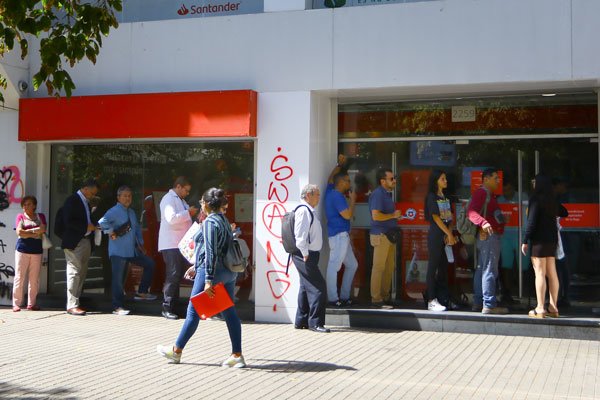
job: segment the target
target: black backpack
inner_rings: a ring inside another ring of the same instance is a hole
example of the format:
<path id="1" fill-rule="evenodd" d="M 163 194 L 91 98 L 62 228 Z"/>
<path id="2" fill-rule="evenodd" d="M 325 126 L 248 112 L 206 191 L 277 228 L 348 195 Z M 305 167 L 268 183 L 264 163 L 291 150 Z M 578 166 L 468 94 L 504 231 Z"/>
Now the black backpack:
<path id="1" fill-rule="evenodd" d="M 54 224 L 54 234 L 58 237 L 62 239 L 62 236 L 66 230 L 66 227 L 64 221 L 63 209 L 64 208 L 60 207 L 57 212 L 55 217 Z"/>
<path id="2" fill-rule="evenodd" d="M 306 207 L 309 211 L 311 218 L 309 228 L 312 227 L 313 222 L 314 218 L 313 213 L 307 205 L 300 204 L 292 211 L 285 213 L 282 219 L 281 233 L 282 243 L 285 250 L 288 254 L 288 261 L 286 267 L 286 275 L 288 274 L 289 266 L 291 259 L 291 255 L 298 252 L 299 250 L 296 246 L 296 240 L 294 232 L 295 220 L 295 214 L 297 210 L 301 207 Z M 309 236 L 309 244 L 310 242 L 310 234 Z"/>

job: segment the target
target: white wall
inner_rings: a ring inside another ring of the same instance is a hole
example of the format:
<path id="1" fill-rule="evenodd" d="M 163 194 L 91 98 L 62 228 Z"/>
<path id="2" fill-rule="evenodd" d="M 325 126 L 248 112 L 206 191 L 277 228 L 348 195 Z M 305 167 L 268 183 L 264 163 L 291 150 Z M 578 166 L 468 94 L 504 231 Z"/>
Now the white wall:
<path id="1" fill-rule="evenodd" d="M 332 111 L 330 100 L 307 92 L 281 92 L 277 93 L 260 93 L 259 98 L 259 117 L 258 121 L 256 211 L 255 253 L 256 265 L 255 283 L 256 321 L 293 322 L 296 310 L 299 284 L 297 272 L 292 263 L 289 269 L 289 276 L 284 275 L 288 257 L 280 241 L 281 215 L 299 205 L 301 189 L 308 183 L 318 184 L 324 190 L 328 174 L 335 163 L 336 139 L 331 135 Z M 328 261 L 326 240 L 319 263 L 323 275 Z M 315 215 L 325 225 L 324 212 L 320 204 Z"/>
<path id="2" fill-rule="evenodd" d="M 0 111 L 0 136 L 2 140 L 2 146 L 0 146 L 0 191 L 5 193 L 5 197 L 8 201 L 8 209 L 4 203 L 0 209 L 0 221 L 4 226 L 0 225 L 0 305 L 12 305 L 12 284 L 14 276 L 14 269 L 16 237 L 14 227 L 16 216 L 22 211 L 20 205 L 21 198 L 25 195 L 25 144 L 17 142 L 18 134 L 18 112 L 10 110 Z"/>
<path id="3" fill-rule="evenodd" d="M 349 8 L 278 12 L 246 15 L 124 24 L 106 40 L 97 65 L 81 64 L 72 74 L 78 87 L 77 94 L 239 89 L 252 89 L 262 92 L 320 90 L 343 90 L 359 88 L 413 87 L 416 95 L 424 88 L 442 85 L 475 85 L 482 91 L 508 83 L 592 81 L 596 85 L 600 76 L 600 54 L 599 50 L 600 24 L 594 23 L 600 9 L 600 2 L 593 0 L 452 0 Z M 32 61 L 31 73 L 37 70 L 36 61 Z"/>

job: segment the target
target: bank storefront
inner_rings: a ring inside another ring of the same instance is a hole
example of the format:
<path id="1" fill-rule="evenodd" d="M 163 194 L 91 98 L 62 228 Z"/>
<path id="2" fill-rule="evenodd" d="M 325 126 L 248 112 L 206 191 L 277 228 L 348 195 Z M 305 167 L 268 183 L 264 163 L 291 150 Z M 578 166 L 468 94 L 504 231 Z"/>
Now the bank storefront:
<path id="1" fill-rule="evenodd" d="M 157 266 L 150 291 L 160 293 L 164 279 L 164 262 L 157 249 L 160 214 L 159 204 L 162 197 L 171 187 L 176 176 L 186 176 L 192 184 L 192 190 L 186 200 L 189 204 L 197 206 L 204 190 L 212 186 L 224 188 L 229 195 L 228 218 L 242 229 L 242 237 L 251 249 L 253 245 L 253 226 L 252 222 L 256 125 L 256 93 L 251 91 L 199 92 L 189 93 L 76 97 L 69 99 L 31 99 L 22 102 L 20 139 L 32 142 L 46 141 L 42 148 L 49 153 L 49 162 L 43 166 L 45 172 L 39 178 L 48 177 L 49 193 L 44 203 L 49 204 L 50 226 L 52 231 L 55 214 L 68 196 L 78 190 L 81 183 L 91 177 L 98 180 L 100 188 L 93 205 L 95 218 L 100 218 L 116 201 L 116 189 L 125 184 L 133 189 L 132 207 L 141 223 L 146 252 L 153 258 Z M 108 241 L 105 235 L 101 244 L 93 252 L 84 286 L 85 293 L 110 296 L 111 266 L 108 257 Z M 54 296 L 64 296 L 66 285 L 64 252 L 57 246 L 48 253 L 47 293 Z M 133 266 L 126 283 L 126 290 L 133 291 L 141 276 L 141 270 Z M 44 118 L 25 121 L 26 116 L 42 112 Z M 182 295 L 186 293 L 191 282 L 183 282 Z M 78 118 L 62 118 L 78 113 Z M 55 244 L 59 244 L 59 239 L 54 237 Z"/>
<path id="2" fill-rule="evenodd" d="M 497 194 L 508 223 L 502 242 L 500 277 L 501 298 L 518 309 L 520 305 L 510 302 L 519 298 L 524 308 L 534 297 L 533 274 L 529 258 L 520 256 L 520 248 L 532 178 L 538 173 L 543 173 L 553 178 L 558 198 L 569 211 L 569 217 L 560 220 L 566 258 L 558 262 L 563 306 L 571 304 L 574 310 L 591 316 L 600 304 L 600 236 L 598 132 L 598 95 L 591 91 L 567 94 L 543 93 L 462 98 L 458 97 L 420 100 L 345 103 L 340 99 L 338 109 L 338 131 L 339 151 L 350 158 L 349 171 L 358 196 L 357 210 L 352 232 L 360 266 L 355 279 L 355 293 L 362 293 L 362 298 L 367 300 L 371 260 L 368 232 L 369 222 L 368 195 L 375 187 L 375 171 L 382 166 L 393 169 L 397 177 L 397 187 L 394 198 L 403 216 L 399 222 L 403 235 L 397 253 L 397 264 L 394 288 L 397 298 L 403 300 L 421 300 L 425 285 L 427 262 L 427 223 L 424 219 L 423 204 L 429 175 L 434 168 L 447 172 L 449 183 L 446 193 L 452 199 L 456 211 L 467 204 L 472 192 L 481 185 L 481 172 L 486 166 L 500 169 L 502 184 Z M 476 260 L 472 245 L 461 244 L 454 247 L 455 262 L 448 266 L 453 300 L 468 308 L 472 291 L 472 272 Z"/>

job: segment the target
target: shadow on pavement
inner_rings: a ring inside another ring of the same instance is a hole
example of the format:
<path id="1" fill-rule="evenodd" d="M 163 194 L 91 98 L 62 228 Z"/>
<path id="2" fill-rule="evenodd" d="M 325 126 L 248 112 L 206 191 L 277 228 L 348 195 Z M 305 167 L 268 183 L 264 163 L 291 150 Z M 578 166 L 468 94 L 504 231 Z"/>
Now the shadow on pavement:
<path id="1" fill-rule="evenodd" d="M 0 399 L 17 399 L 21 400 L 26 399 L 33 399 L 48 398 L 64 400 L 75 400 L 79 398 L 75 396 L 74 397 L 72 389 L 63 387 L 61 388 L 54 388 L 46 390 L 42 390 L 20 386 L 13 385 L 6 382 L 0 382 Z"/>
<path id="2" fill-rule="evenodd" d="M 242 370 L 256 370 L 281 373 L 310 372 L 322 372 L 340 370 L 356 371 L 356 368 L 353 367 L 328 363 L 305 361 L 275 360 L 263 359 L 247 359 L 248 365 Z M 221 364 L 209 363 L 191 363 L 183 362 L 180 364 L 210 367 L 221 367 Z M 254 362 L 267 362 L 263 364 L 254 364 Z"/>
<path id="3" fill-rule="evenodd" d="M 246 369 L 257 370 L 262 370 L 272 372 L 283 372 L 281 373 L 290 372 L 311 372 L 326 371 L 343 370 L 356 371 L 356 368 L 348 366 L 340 365 L 329 363 L 306 361 L 257 359 L 249 359 L 249 364 Z M 258 362 L 267 362 L 264 364 L 252 364 L 253 361 Z"/>

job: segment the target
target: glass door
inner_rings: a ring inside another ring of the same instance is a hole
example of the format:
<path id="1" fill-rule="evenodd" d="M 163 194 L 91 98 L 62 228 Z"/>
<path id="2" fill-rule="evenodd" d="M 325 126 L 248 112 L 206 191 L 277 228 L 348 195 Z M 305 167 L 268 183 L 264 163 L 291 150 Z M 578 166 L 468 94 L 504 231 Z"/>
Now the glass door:
<path id="1" fill-rule="evenodd" d="M 366 204 L 370 191 L 376 187 L 375 172 L 380 167 L 392 168 L 397 176 L 396 202 L 403 215 L 399 223 L 402 229 L 402 241 L 398 250 L 397 271 L 398 297 L 420 299 L 425 286 L 427 255 L 426 239 L 428 224 L 423 217 L 423 206 L 429 175 L 434 168 L 445 171 L 449 182 L 446 195 L 450 197 L 458 210 L 468 202 L 472 193 L 481 183 L 481 172 L 487 167 L 497 167 L 501 176 L 501 185 L 497 192 L 499 202 L 508 222 L 502 242 L 502 251 L 499 268 L 499 297 L 509 303 L 517 302 L 526 303 L 533 292 L 533 276 L 529 258 L 521 255 L 520 250 L 528 199 L 532 190 L 531 181 L 540 171 L 554 179 L 556 193 L 571 214 L 563 223 L 562 235 L 567 255 L 561 278 L 564 301 L 589 312 L 600 303 L 600 231 L 598 201 L 599 195 L 598 144 L 590 142 L 590 138 L 563 138 L 511 139 L 503 138 L 486 140 L 443 140 L 348 142 L 340 143 L 340 151 L 352 159 L 350 167 L 358 196 Z M 472 270 L 476 260 L 472 245 L 462 245 L 455 248 L 455 263 L 449 266 L 450 285 L 454 300 L 466 306 L 472 292 Z M 361 223 L 366 226 L 369 216 L 365 214 Z"/>

